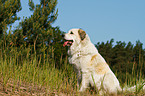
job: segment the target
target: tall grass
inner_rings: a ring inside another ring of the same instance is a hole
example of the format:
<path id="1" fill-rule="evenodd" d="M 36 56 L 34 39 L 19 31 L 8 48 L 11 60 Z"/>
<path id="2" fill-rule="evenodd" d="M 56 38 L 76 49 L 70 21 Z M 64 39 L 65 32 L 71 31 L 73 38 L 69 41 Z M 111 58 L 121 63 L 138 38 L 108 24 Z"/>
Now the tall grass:
<path id="1" fill-rule="evenodd" d="M 37 56 L 34 52 L 34 54 L 31 54 L 31 52 L 30 48 L 19 48 L 19 49 L 16 47 L 10 48 L 6 48 L 6 47 L 0 49 L 0 83 L 2 86 L 2 88 L 1 89 L 6 93 L 10 92 L 12 94 L 19 93 L 17 92 L 27 93 L 27 95 L 31 93 L 37 93 L 52 94 L 50 93 L 55 94 L 63 90 L 63 91 L 68 90 L 72 90 L 70 85 L 72 84 L 74 85 L 76 84 L 75 73 L 73 72 L 73 68 L 69 65 L 67 63 L 67 58 L 65 58 L 64 63 L 64 68 L 62 69 L 64 70 L 55 68 L 55 63 L 53 58 L 48 58 L 50 57 L 49 54 L 45 53 L 47 55 L 43 55 L 44 57 L 41 55 Z M 41 63 L 42 58 L 46 59 L 42 62 Z M 60 61 L 62 61 L 62 58 L 60 58 Z"/>
<path id="2" fill-rule="evenodd" d="M 2 46 L 0 50 L 0 92 L 1 90 L 0 95 L 4 95 L 6 94 L 11 95 L 15 94 L 20 95 L 60 95 L 64 96 L 71 95 L 79 95 L 77 96 L 84 95 L 82 96 L 91 95 L 95 95 L 98 93 L 88 90 L 83 93 L 78 93 L 77 84 L 76 85 L 77 80 L 75 72 L 73 71 L 73 67 L 67 63 L 67 58 L 60 58 L 60 63 L 63 63 L 63 68 L 58 70 L 55 66 L 55 61 L 53 57 L 48 53 L 52 52 L 51 54 L 54 56 L 52 48 L 48 49 L 48 51 L 43 51 L 45 52 L 41 55 L 37 56 L 35 51 L 32 55 L 30 48 L 22 47 L 18 48 L 13 46 L 9 47 Z M 138 77 L 134 78 L 129 78 L 128 74 L 127 76 L 126 74 L 127 81 L 124 86 L 129 85 L 131 86 L 140 82 L 142 83 L 143 81 L 142 77 L 139 77 L 141 81 L 136 81 Z M 133 93 L 126 93 L 135 95 L 140 94 L 145 94 L 141 88 L 142 86 L 137 88 L 137 90 Z M 135 68 L 133 68 L 132 76 L 136 74 Z M 141 76 L 143 75 L 138 75 Z"/>

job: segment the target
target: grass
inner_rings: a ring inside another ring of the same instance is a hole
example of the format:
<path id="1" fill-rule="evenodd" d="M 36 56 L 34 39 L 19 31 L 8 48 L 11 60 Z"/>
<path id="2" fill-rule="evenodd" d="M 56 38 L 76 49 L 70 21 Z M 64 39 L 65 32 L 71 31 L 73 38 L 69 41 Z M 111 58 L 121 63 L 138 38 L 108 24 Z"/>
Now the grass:
<path id="1" fill-rule="evenodd" d="M 79 93 L 76 87 L 77 87 L 77 81 L 76 75 L 73 70 L 73 67 L 67 63 L 67 57 L 64 61 L 63 66 L 65 68 L 59 69 L 55 68 L 55 63 L 53 59 L 54 58 L 50 58 L 49 59 L 49 54 L 44 55 L 47 57 L 42 64 L 41 60 L 42 56 L 41 55 L 37 57 L 35 54 L 29 54 L 31 53 L 29 49 L 30 48 L 23 48 L 18 51 L 18 49 L 16 48 L 11 48 L 9 49 L 0 49 L 0 95 L 21 95 L 25 96 L 32 95 L 46 95 L 52 96 L 56 95 L 63 96 L 75 96 L 73 95 L 80 96 L 93 96 L 98 94 L 94 91 L 88 89 L 83 93 Z M 144 93 L 142 89 L 141 90 L 142 86 L 141 84 L 140 86 L 136 87 L 136 91 L 132 93 L 131 92 L 121 93 L 119 94 L 122 95 L 145 95 L 145 91 Z M 25 56 L 22 54 L 26 53 L 26 55 Z M 60 61 L 62 61 L 62 58 L 60 58 Z M 134 82 L 137 84 L 138 82 L 139 81 Z M 128 84 L 126 83 L 125 87 Z M 141 83 L 144 81 L 140 81 Z M 132 78 L 135 79 L 137 78 Z M 132 85 L 134 84 L 129 84 Z"/>
<path id="2" fill-rule="evenodd" d="M 44 60 L 46 61 L 42 63 L 40 60 L 41 60 L 41 56 L 37 57 L 33 54 L 34 55 L 29 56 L 30 51 L 28 49 L 24 50 L 27 54 L 23 57 L 21 51 L 17 51 L 17 49 L 13 48 L 13 49 L 8 51 L 6 50 L 0 50 L 0 87 L 1 85 L 0 91 L 0 95 L 11 95 L 15 94 L 20 95 L 43 95 L 52 95 L 62 93 L 64 92 L 69 94 L 69 92 L 72 93 L 75 88 L 76 80 L 75 73 L 73 72 L 73 68 L 69 66 L 65 66 L 64 70 L 55 68 L 54 64 L 50 64 L 49 60 Z M 67 75 L 69 74 L 65 72 L 68 71 L 72 74 L 71 75 Z M 52 59 L 49 58 L 52 63 L 54 63 Z M 73 86 L 73 88 L 71 84 L 75 85 Z M 67 65 L 67 63 L 64 64 Z"/>

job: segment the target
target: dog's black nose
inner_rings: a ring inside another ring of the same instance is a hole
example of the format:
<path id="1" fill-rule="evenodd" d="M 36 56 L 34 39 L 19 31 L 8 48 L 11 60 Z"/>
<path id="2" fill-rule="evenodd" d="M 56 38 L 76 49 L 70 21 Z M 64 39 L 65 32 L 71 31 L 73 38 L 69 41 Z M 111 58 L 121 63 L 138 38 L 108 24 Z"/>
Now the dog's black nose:
<path id="1" fill-rule="evenodd" d="M 62 38 L 63 37 L 66 35 L 62 34 Z"/>

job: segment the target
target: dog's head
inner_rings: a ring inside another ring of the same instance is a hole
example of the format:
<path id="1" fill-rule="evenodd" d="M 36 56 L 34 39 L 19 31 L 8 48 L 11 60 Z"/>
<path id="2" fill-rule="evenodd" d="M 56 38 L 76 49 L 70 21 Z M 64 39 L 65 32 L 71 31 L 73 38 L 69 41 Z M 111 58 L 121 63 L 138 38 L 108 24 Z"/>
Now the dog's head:
<path id="1" fill-rule="evenodd" d="M 63 35 L 63 36 L 65 40 L 64 44 L 62 45 L 65 46 L 69 46 L 76 45 L 76 46 L 80 44 L 80 42 L 84 41 L 84 40 L 86 37 L 86 32 L 84 30 L 80 29 L 73 29 L 69 30 L 69 32 Z"/>

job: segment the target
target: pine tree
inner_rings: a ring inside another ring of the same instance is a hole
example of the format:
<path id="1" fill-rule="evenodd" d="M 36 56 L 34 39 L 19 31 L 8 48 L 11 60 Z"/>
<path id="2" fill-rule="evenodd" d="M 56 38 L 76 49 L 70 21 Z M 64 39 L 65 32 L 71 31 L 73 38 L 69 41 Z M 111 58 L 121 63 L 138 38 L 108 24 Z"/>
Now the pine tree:
<path id="1" fill-rule="evenodd" d="M 34 14 L 29 17 L 24 19 L 19 25 L 19 29 L 18 29 L 13 32 L 16 39 L 14 40 L 16 45 L 19 46 L 22 44 L 23 45 L 30 46 L 33 52 L 37 52 L 36 53 L 38 57 L 41 53 L 42 54 L 44 55 L 46 51 L 50 51 L 47 53 L 49 53 L 50 57 L 56 60 L 56 63 L 59 67 L 58 63 L 59 64 L 61 63 L 57 62 L 61 60 L 57 60 L 63 55 L 67 53 L 61 51 L 65 50 L 62 46 L 62 36 L 63 32 L 61 31 L 60 31 L 59 27 L 52 27 L 51 24 L 57 19 L 58 11 L 57 9 L 56 11 L 57 0 L 40 0 L 40 4 L 35 5 L 32 0 L 29 0 L 29 8 L 33 13 Z M 47 49 L 51 49 L 52 50 L 47 50 Z"/>
<path id="2" fill-rule="evenodd" d="M 133 44 L 130 42 L 129 41 L 126 47 L 125 46 L 126 53 L 127 51 L 126 58 L 128 61 L 128 63 L 131 63 L 133 60 Z"/>
<path id="3" fill-rule="evenodd" d="M 123 66 L 127 66 L 125 65 L 127 61 L 126 56 L 127 53 L 125 49 L 126 43 L 125 42 L 117 41 L 117 44 L 114 46 L 113 51 L 113 59 L 111 65 L 112 63 L 113 69 L 118 69 L 119 71 L 126 72 L 126 68 Z"/>
<path id="4" fill-rule="evenodd" d="M 136 44 L 134 48 L 133 47 L 134 57 L 133 55 L 134 59 L 133 57 L 135 65 L 137 70 L 140 71 L 144 71 L 145 73 L 144 68 L 145 64 L 144 60 L 145 61 L 144 57 L 145 55 L 145 51 L 143 49 L 143 42 L 142 44 L 139 40 L 135 42 L 137 43 Z"/>
<path id="5" fill-rule="evenodd" d="M 19 35 L 17 34 L 21 35 L 21 36 L 23 41 L 20 42 L 24 42 L 28 44 L 26 45 L 32 45 L 34 49 L 35 50 L 40 47 L 43 45 L 41 44 L 46 44 L 47 42 L 47 46 L 52 40 L 53 36 L 53 30 L 51 24 L 56 20 L 57 16 L 57 9 L 55 12 L 56 3 L 57 5 L 57 0 L 40 0 L 40 4 L 34 5 L 33 1 L 31 0 L 29 0 L 29 6 L 30 8 L 29 9 L 33 12 L 33 16 L 32 14 L 29 18 L 26 17 L 22 22 L 21 21 L 19 26 L 20 28 L 14 31 L 14 34 Z M 17 38 L 20 40 L 21 38 Z"/>
<path id="6" fill-rule="evenodd" d="M 9 25 L 10 25 L 15 22 L 15 21 L 20 19 L 21 18 L 17 17 L 16 13 L 20 11 L 21 9 L 21 5 L 20 0 L 0 0 L 0 39 L 4 33 L 5 35 L 6 33 L 8 24 Z"/>
<path id="7" fill-rule="evenodd" d="M 143 44 L 139 41 L 140 40 L 136 41 L 136 44 L 133 50 L 134 52 L 134 59 L 137 64 L 139 64 L 141 60 L 141 56 L 142 57 L 144 52 L 143 51 L 143 46 L 142 48 Z"/>

